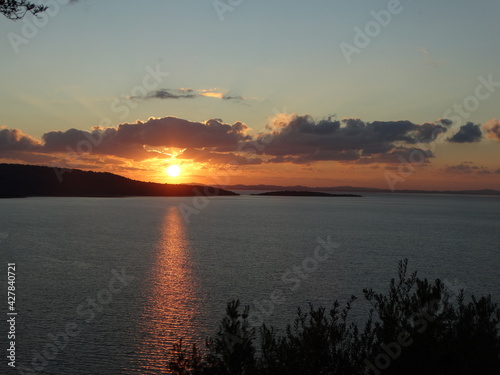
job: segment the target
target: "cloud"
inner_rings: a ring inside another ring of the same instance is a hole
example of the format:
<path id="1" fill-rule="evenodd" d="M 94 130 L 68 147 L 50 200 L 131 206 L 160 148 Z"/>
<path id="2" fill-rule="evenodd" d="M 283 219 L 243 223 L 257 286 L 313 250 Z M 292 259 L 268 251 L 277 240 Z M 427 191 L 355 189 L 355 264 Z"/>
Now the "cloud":
<path id="1" fill-rule="evenodd" d="M 239 95 L 225 95 L 221 98 L 224 100 L 241 101 L 247 100 L 247 99 Z"/>
<path id="2" fill-rule="evenodd" d="M 44 149 L 51 152 L 58 151 L 62 152 L 70 148 L 75 150 L 89 148 L 93 154 L 111 155 L 132 158 L 137 160 L 150 158 L 151 154 L 143 146 L 149 146 L 185 148 L 205 148 L 236 149 L 239 142 L 250 138 L 246 134 L 248 127 L 239 121 L 232 125 L 226 124 L 214 119 L 210 120 L 205 123 L 193 122 L 173 117 L 166 117 L 159 119 L 150 118 L 147 122 L 138 121 L 132 124 L 126 123 L 120 125 L 116 128 L 97 128 L 90 132 L 73 129 L 63 132 L 59 131 L 46 133 L 43 137 L 44 143 Z"/>
<path id="3" fill-rule="evenodd" d="M 484 124 L 483 125 L 482 127 L 485 132 L 489 138 L 499 141 L 500 141 L 500 121 L 496 119 L 492 119 Z"/>
<path id="4" fill-rule="evenodd" d="M 5 127 L 0 127 L 0 158 L 6 162 L 14 162 L 23 161 L 28 163 L 41 164 L 48 164 L 58 160 L 57 156 L 46 153 L 41 142 L 17 129 L 9 129 Z"/>
<path id="5" fill-rule="evenodd" d="M 168 117 L 159 119 L 152 118 L 145 122 L 129 123 L 122 124 L 117 127 L 101 128 L 95 128 L 90 131 L 71 129 L 64 131 L 53 131 L 43 134 L 41 142 L 27 135 L 16 129 L 0 129 L 0 157 L 7 158 L 15 152 L 18 159 L 21 153 L 67 153 L 116 156 L 136 160 L 152 159 L 153 155 L 145 146 L 158 147 L 193 148 L 209 148 L 221 150 L 236 150 L 240 142 L 250 139 L 247 134 L 248 128 L 244 123 L 237 122 L 232 125 L 226 124 L 214 119 L 210 120 L 205 123 L 193 122 L 173 117 Z"/>
<path id="6" fill-rule="evenodd" d="M 270 163 L 284 163 L 305 164 L 309 164 L 318 161 L 345 161 L 343 162 L 351 161 L 355 161 L 359 159 L 359 153 L 355 151 L 336 151 L 318 150 L 317 152 L 305 154 L 297 157 L 293 156 L 279 156 L 272 158 L 267 161 Z"/>
<path id="7" fill-rule="evenodd" d="M 393 165 L 410 161 L 425 166 L 434 155 L 424 147 L 446 132 L 451 124 L 447 119 L 417 124 L 407 120 L 366 122 L 357 118 L 345 118 L 339 121 L 333 117 L 317 120 L 308 115 L 280 114 L 259 134 L 251 135 L 249 126 L 241 122 L 228 124 L 219 119 L 211 119 L 205 122 L 196 122 L 174 117 L 152 118 L 144 122 L 124 123 L 114 127 L 96 127 L 89 130 L 72 129 L 46 132 L 39 141 L 17 129 L 0 128 L 0 159 L 7 160 L 72 160 L 77 159 L 86 165 L 98 164 L 105 160 L 115 159 L 123 163 L 133 163 L 153 159 L 164 160 L 173 157 L 200 163 L 249 165 L 287 163 L 304 165 L 325 161 L 335 161 L 348 164 L 380 164 Z M 467 123 L 451 139 L 462 141 L 464 137 L 469 135 L 470 129 L 477 129 L 477 125 Z M 191 95 L 193 89 L 182 89 L 182 91 L 164 93 L 158 95 Z"/>
<path id="8" fill-rule="evenodd" d="M 472 174 L 474 169 L 479 169 L 476 167 L 474 167 L 464 163 L 461 164 L 452 166 L 448 166 L 444 168 L 444 172 L 450 174 Z"/>
<path id="9" fill-rule="evenodd" d="M 269 132 L 260 134 L 257 138 L 257 142 L 266 146 L 258 153 L 274 156 L 269 162 L 275 163 L 280 162 L 303 163 L 331 160 L 342 161 L 356 161 L 361 163 L 382 162 L 392 163 L 401 161 L 397 157 L 405 156 L 414 151 L 419 150 L 421 156 L 426 159 L 432 156 L 431 152 L 423 151 L 413 146 L 408 148 L 403 145 L 414 145 L 420 143 L 428 143 L 434 140 L 442 133 L 446 132 L 447 128 L 441 124 L 427 123 L 418 125 L 406 120 L 400 121 L 375 121 L 370 123 L 354 118 L 348 118 L 340 121 L 330 118 L 318 121 L 307 115 L 302 116 L 296 115 L 284 116 L 282 115 L 268 128 Z"/>
<path id="10" fill-rule="evenodd" d="M 9 129 L 5 127 L 0 127 L 0 155 L 7 152 L 12 151 L 37 151 L 41 149 L 41 143 L 37 140 L 17 129 Z"/>
<path id="11" fill-rule="evenodd" d="M 438 122 L 439 122 L 443 125 L 448 127 L 452 125 L 454 123 L 449 119 L 439 119 Z"/>
<path id="12" fill-rule="evenodd" d="M 460 164 L 446 167 L 442 170 L 446 173 L 451 174 L 472 174 L 474 173 L 480 175 L 489 175 L 497 172 L 492 172 L 488 169 L 487 169 L 482 166 L 476 166 L 471 163 L 473 162 L 463 162 Z"/>
<path id="13" fill-rule="evenodd" d="M 397 147 L 390 151 L 390 152 L 367 156 L 360 158 L 357 163 L 360 164 L 381 163 L 390 164 L 401 164 L 401 163 L 405 164 L 411 161 L 412 165 L 422 165 L 428 163 L 428 159 L 434 157 L 431 151 L 415 147 Z"/>
<path id="14" fill-rule="evenodd" d="M 222 99 L 224 98 L 224 94 L 220 92 L 203 92 L 205 93 L 201 93 L 200 96 L 208 97 L 213 98 Z"/>
<path id="15" fill-rule="evenodd" d="M 448 138 L 448 142 L 457 143 L 468 143 L 477 142 L 482 139 L 482 133 L 479 124 L 475 124 L 469 121 L 468 123 L 460 127 L 460 130 L 452 136 L 453 137 Z"/>
<path id="16" fill-rule="evenodd" d="M 250 158 L 230 152 L 228 153 L 223 153 L 215 152 L 207 150 L 193 149 L 186 149 L 175 157 L 178 159 L 188 159 L 194 162 L 199 162 L 217 164 L 249 165 L 257 165 L 263 163 L 262 159 L 258 158 Z"/>
<path id="17" fill-rule="evenodd" d="M 477 171 L 477 174 L 486 175 L 488 175 L 494 173 L 486 169 L 482 169 L 484 170 Z"/>
<path id="18" fill-rule="evenodd" d="M 159 89 L 149 93 L 145 96 L 138 96 L 128 98 L 130 99 L 142 99 L 140 100 L 157 99 L 165 100 L 174 99 L 194 99 L 204 97 L 218 99 L 222 100 L 239 102 L 249 100 L 241 95 L 227 94 L 228 90 L 214 89 L 200 89 L 196 90 L 191 88 L 178 88 L 176 89 Z"/>
<path id="19" fill-rule="evenodd" d="M 443 125 L 437 125 L 433 123 L 426 123 L 419 125 L 416 131 L 416 140 L 420 143 L 429 143 L 435 141 L 439 135 L 447 131 L 447 127 L 451 125 L 451 122 L 449 123 L 443 120 L 439 120 Z"/>
<path id="20" fill-rule="evenodd" d="M 154 99 L 152 98 L 161 99 L 195 99 L 198 95 L 194 93 L 194 89 L 188 89 L 182 88 L 180 89 L 171 90 L 165 89 L 160 89 L 150 93 L 145 97 L 148 99 Z"/>
<path id="21" fill-rule="evenodd" d="M 56 155 L 47 154 L 32 152 L 16 151 L 12 151 L 7 154 L 0 153 L 0 160 L 4 163 L 16 163 L 20 161 L 32 164 L 40 164 L 47 165 L 58 162 L 61 158 Z"/>

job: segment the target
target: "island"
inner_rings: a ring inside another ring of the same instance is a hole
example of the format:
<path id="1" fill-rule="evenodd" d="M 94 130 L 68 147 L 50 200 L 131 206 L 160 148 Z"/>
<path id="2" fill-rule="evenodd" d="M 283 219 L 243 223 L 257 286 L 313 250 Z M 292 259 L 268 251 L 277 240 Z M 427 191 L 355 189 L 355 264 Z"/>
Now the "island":
<path id="1" fill-rule="evenodd" d="M 235 190 L 243 190 L 276 191 L 280 190 L 293 191 L 345 192 L 362 193 L 391 193 L 414 194 L 444 194 L 467 195 L 493 195 L 500 196 L 500 190 L 487 189 L 467 190 L 418 190 L 414 189 L 410 190 L 398 190 L 384 189 L 369 187 L 337 186 L 329 186 L 315 187 L 299 185 L 290 186 L 261 184 L 257 185 L 246 185 L 239 184 L 235 185 L 224 186 L 226 189 Z"/>
<path id="2" fill-rule="evenodd" d="M 353 194 L 334 194 L 322 192 L 312 191 L 274 191 L 270 192 L 266 192 L 262 193 L 252 194 L 250 195 L 259 196 L 302 196 L 323 197 L 362 197 L 361 195 Z"/>
<path id="3" fill-rule="evenodd" d="M 175 184 L 166 184 L 137 181 L 114 174 L 105 172 L 97 172 L 74 169 L 15 164 L 0 164 L 0 198 L 45 197 L 116 197 L 139 196 L 238 196 L 239 194 L 221 188 L 201 185 Z"/>

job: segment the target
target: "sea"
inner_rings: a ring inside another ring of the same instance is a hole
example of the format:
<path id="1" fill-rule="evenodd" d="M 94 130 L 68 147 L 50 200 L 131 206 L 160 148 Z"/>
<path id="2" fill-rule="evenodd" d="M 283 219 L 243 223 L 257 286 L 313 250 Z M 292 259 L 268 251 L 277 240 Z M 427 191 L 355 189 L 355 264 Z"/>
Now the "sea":
<path id="1" fill-rule="evenodd" d="M 500 302 L 500 196 L 488 196 L 367 193 L 360 197 L 282 197 L 242 195 L 225 197 L 33 198 L 0 200 L 0 242 L 3 317 L 1 373 L 75 375 L 166 374 L 173 344 L 180 341 L 187 347 L 196 342 L 203 349 L 206 337 L 215 334 L 229 302 L 238 299 L 242 306 L 250 305 L 250 323 L 256 327 L 263 323 L 275 326 L 279 333 L 296 318 L 298 306 L 305 312 L 309 304 L 330 308 L 335 300 L 344 303 L 352 295 L 358 296 L 352 311 L 354 321 L 363 322 L 369 308 L 363 297 L 363 288 L 371 288 L 380 293 L 387 292 L 390 280 L 397 275 L 398 262 L 408 258 L 408 272 L 417 271 L 417 277 L 443 280 L 453 296 L 463 289 L 467 297 L 491 294 L 494 302 Z M 15 304 L 7 304 L 8 274 L 15 283 Z M 15 343 L 15 368 L 9 367 L 6 357 L 11 341 Z M 10 319 L 14 316 L 15 340 L 7 340 Z"/>

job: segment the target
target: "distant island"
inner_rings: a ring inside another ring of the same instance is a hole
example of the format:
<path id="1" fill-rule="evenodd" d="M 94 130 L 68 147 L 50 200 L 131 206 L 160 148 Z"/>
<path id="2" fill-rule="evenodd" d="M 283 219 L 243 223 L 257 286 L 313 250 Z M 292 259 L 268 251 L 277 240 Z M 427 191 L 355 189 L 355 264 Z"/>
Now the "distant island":
<path id="1" fill-rule="evenodd" d="M 392 193 L 425 194 L 456 194 L 479 195 L 500 195 L 500 191 L 489 189 L 467 190 L 418 190 L 414 189 L 400 190 L 396 190 L 373 188 L 346 186 L 312 187 L 297 185 L 292 186 L 272 185 L 258 184 L 260 185 L 245 185 L 240 184 L 234 185 L 225 186 L 225 188 L 232 190 L 244 190 L 248 191 L 252 190 L 269 191 L 300 191 L 323 192 L 338 192 L 361 193 Z"/>
<path id="2" fill-rule="evenodd" d="M 96 172 L 40 166 L 13 164 L 0 164 L 0 198 L 15 198 L 39 196 L 50 197 L 115 197 L 138 196 L 234 196 L 239 194 L 221 188 L 199 185 L 165 184 L 137 181 L 110 173 Z"/>
<path id="3" fill-rule="evenodd" d="M 250 195 L 259 196 L 302 196 L 323 197 L 362 197 L 361 195 L 353 194 L 334 194 L 322 192 L 312 191 L 293 191 L 284 190 L 280 191 L 276 191 L 253 194 Z"/>

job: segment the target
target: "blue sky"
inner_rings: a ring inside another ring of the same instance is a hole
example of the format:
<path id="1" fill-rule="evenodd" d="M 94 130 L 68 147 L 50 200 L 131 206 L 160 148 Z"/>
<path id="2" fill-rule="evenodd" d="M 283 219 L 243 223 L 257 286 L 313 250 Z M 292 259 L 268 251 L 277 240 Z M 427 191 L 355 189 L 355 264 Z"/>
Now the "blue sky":
<path id="1" fill-rule="evenodd" d="M 80 0 L 73 4 L 63 5 L 41 20 L 34 36 L 25 33 L 32 16 L 15 22 L 0 18 L 2 82 L 0 93 L 2 108 L 1 125 L 18 130 L 37 138 L 50 131 L 74 128 L 87 130 L 102 123 L 115 126 L 121 123 L 171 116 L 201 122 L 215 117 L 226 123 L 243 122 L 255 133 L 262 131 L 276 113 L 282 112 L 309 115 L 318 120 L 334 114 L 338 119 L 354 117 L 367 121 L 389 121 L 408 120 L 419 124 L 439 120 L 447 110 L 474 93 L 479 77 L 493 76 L 493 80 L 500 81 L 500 43 L 498 22 L 500 3 L 496 0 L 480 1 L 367 1 L 308 1 L 260 0 L 226 1 L 232 10 L 219 15 L 216 10 L 217 1 L 123 0 Z M 356 26 L 362 30 L 374 19 L 373 12 L 387 11 L 391 4 L 399 9 L 359 53 L 351 55 L 352 61 L 348 62 L 340 47 L 341 43 L 354 44 Z M 132 98 L 148 73 L 148 68 L 169 72 L 155 88 L 166 90 L 192 89 L 197 95 L 194 99 Z M 467 121 L 481 124 L 499 117 L 498 108 L 500 93 L 495 92 L 468 115 Z M 453 146 L 441 146 L 443 163 L 452 163 Z M 486 159 L 498 154 L 498 144 L 481 144 L 487 154 Z M 209 92 L 236 98 L 228 100 L 204 96 Z M 115 109 L 124 105 L 131 109 L 126 113 Z"/>

